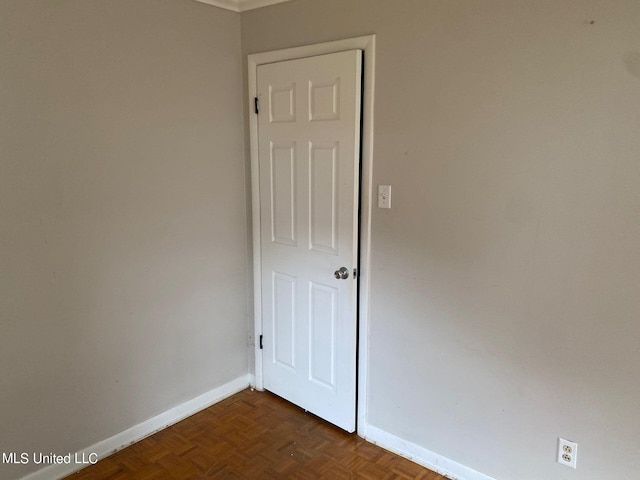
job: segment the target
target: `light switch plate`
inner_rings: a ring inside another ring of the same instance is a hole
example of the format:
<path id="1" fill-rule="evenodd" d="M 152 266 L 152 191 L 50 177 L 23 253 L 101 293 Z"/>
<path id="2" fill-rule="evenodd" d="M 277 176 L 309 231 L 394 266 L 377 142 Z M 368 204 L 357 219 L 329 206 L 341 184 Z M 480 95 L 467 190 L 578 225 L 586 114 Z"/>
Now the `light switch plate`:
<path id="1" fill-rule="evenodd" d="M 378 185 L 378 207 L 382 208 L 391 209 L 391 185 Z"/>

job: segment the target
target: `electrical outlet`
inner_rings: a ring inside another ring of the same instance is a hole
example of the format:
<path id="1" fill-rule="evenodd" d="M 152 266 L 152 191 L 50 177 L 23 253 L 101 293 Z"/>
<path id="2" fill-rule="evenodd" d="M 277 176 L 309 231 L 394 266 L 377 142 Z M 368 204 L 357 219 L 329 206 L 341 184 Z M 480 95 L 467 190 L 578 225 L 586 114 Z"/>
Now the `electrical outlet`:
<path id="1" fill-rule="evenodd" d="M 558 438 L 558 445 L 557 462 L 563 465 L 576 469 L 577 467 L 577 456 L 578 444 L 562 438 Z"/>

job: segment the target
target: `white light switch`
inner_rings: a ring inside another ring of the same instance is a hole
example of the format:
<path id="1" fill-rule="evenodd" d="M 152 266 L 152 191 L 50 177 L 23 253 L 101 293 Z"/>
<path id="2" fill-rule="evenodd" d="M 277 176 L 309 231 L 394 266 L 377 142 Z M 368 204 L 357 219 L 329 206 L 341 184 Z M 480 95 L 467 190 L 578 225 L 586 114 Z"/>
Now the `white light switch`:
<path id="1" fill-rule="evenodd" d="M 387 208 L 387 209 L 391 208 L 391 185 L 378 185 L 378 207 L 381 208 Z"/>

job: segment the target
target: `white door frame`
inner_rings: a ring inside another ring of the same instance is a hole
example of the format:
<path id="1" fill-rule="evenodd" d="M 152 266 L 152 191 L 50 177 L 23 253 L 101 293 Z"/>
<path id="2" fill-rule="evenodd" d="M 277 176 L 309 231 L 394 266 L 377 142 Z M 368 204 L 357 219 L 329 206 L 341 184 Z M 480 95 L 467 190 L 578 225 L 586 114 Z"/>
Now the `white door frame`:
<path id="1" fill-rule="evenodd" d="M 370 262 L 372 197 L 373 135 L 374 113 L 375 35 L 361 37 L 248 55 L 249 116 L 252 196 L 254 314 L 255 389 L 263 390 L 263 360 L 258 339 L 262 333 L 261 270 L 260 207 L 258 149 L 258 121 L 254 111 L 254 99 L 257 95 L 257 66 L 264 64 L 356 49 L 364 50 L 364 77 L 362 103 L 362 159 L 360 205 L 361 216 L 360 223 L 359 277 L 358 362 L 357 395 L 357 433 L 364 437 L 367 417 L 368 344 L 369 318 Z"/>

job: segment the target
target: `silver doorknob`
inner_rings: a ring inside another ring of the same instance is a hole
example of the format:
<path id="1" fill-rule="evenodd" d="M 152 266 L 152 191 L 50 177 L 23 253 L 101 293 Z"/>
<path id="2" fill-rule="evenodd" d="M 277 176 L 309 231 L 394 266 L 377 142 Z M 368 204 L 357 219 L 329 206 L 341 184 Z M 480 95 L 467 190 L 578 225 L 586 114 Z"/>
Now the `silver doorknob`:
<path id="1" fill-rule="evenodd" d="M 349 276 L 349 270 L 345 267 L 341 267 L 340 269 L 335 271 L 334 275 L 336 279 L 347 279 Z"/>

